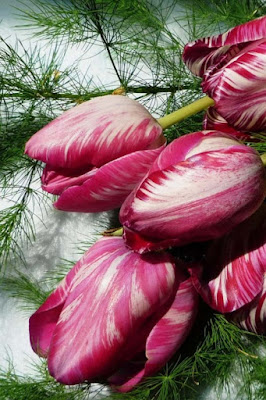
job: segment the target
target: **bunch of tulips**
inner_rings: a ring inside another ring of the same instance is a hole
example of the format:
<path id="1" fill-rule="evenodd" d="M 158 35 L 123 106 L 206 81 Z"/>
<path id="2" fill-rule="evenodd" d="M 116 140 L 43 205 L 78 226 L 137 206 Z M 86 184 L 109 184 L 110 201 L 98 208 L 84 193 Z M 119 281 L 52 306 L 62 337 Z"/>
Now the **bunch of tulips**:
<path id="1" fill-rule="evenodd" d="M 110 237 L 103 237 L 90 248 L 38 310 L 30 317 L 30 338 L 33 350 L 41 356 L 48 358 L 49 373 L 63 384 L 104 381 L 122 391 L 129 391 L 142 380 L 158 371 L 174 354 L 185 340 L 196 318 L 199 295 L 213 309 L 225 314 L 227 318 L 245 329 L 261 334 L 266 333 L 266 212 L 266 180 L 263 160 L 257 152 L 239 141 L 255 132 L 266 131 L 266 16 L 232 29 L 224 34 L 195 41 L 185 46 L 183 60 L 192 73 L 202 77 L 202 90 L 208 95 L 185 109 L 155 120 L 143 106 L 126 96 L 112 95 L 96 98 L 78 105 L 64 113 L 35 134 L 26 144 L 26 154 L 45 163 L 42 179 L 42 189 L 59 196 L 54 205 L 59 210 L 81 212 L 98 212 L 120 207 L 120 222 L 123 227 Z M 167 145 L 162 131 L 188 114 L 207 108 L 202 131 L 186 134 Z M 186 263 L 174 256 L 171 248 L 204 241 L 207 251 L 200 261 Z"/>

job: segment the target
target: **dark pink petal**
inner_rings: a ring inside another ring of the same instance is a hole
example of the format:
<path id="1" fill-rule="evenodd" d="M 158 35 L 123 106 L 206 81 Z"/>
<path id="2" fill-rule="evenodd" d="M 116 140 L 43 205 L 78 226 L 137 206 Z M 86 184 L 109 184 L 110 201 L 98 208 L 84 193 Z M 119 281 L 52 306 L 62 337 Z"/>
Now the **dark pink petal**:
<path id="1" fill-rule="evenodd" d="M 48 164 L 52 168 L 82 168 L 91 165 L 98 167 L 112 160 L 132 152 L 145 149 L 152 148 L 162 132 L 162 128 L 143 106 L 136 101 L 124 96 L 114 95 L 110 95 L 96 98 L 78 105 L 64 113 L 39 131 L 27 142 L 25 152 L 31 157 L 42 161 Z"/>
<path id="2" fill-rule="evenodd" d="M 165 364 L 175 353 L 180 347 L 189 333 L 195 319 L 197 312 L 198 296 L 192 284 L 190 279 L 182 281 L 178 287 L 173 303 L 163 316 L 159 320 L 150 333 L 147 339 L 146 346 L 146 360 L 140 363 L 139 370 L 135 372 L 134 376 L 130 375 L 126 376 L 124 370 L 119 371 L 108 380 L 114 384 L 121 384 L 117 389 L 122 392 L 129 391 L 145 377 L 150 376 L 161 369 Z M 130 372 L 130 370 L 125 372 Z"/>
<path id="3" fill-rule="evenodd" d="M 98 212 L 112 209 L 120 207 L 123 202 L 133 189 L 140 182 L 147 172 L 153 162 L 158 156 L 165 146 L 164 145 L 159 148 L 151 150 L 145 150 L 132 153 L 110 162 L 106 164 L 98 169 L 94 169 L 85 181 L 79 186 L 72 186 L 64 191 L 54 205 L 57 209 L 65 211 L 88 212 Z"/>
<path id="4" fill-rule="evenodd" d="M 220 67 L 228 62 L 237 55 L 240 51 L 244 51 L 250 44 L 250 42 L 257 41 L 266 38 L 266 17 L 262 17 L 257 19 L 235 27 L 223 34 L 215 36 L 197 40 L 191 43 L 188 43 L 185 47 L 183 55 L 183 59 L 186 64 L 193 74 L 198 75 L 202 77 L 207 70 L 213 66 L 215 66 L 219 63 Z"/>
<path id="5" fill-rule="evenodd" d="M 30 317 L 29 324 L 30 340 L 33 350 L 40 356 L 46 357 L 47 356 L 55 328 L 68 295 L 72 281 L 79 269 L 83 264 L 83 259 L 87 254 L 71 269 L 67 275 L 58 286 L 56 290 L 52 293 L 38 310 Z"/>
<path id="6" fill-rule="evenodd" d="M 205 263 L 201 268 L 197 267 L 191 269 L 192 278 L 196 289 L 207 303 L 213 308 L 223 313 L 231 312 L 249 303 L 261 292 L 263 285 L 264 274 L 266 270 L 266 207 L 264 204 L 256 213 L 236 227 L 230 233 L 223 237 L 214 241 L 210 246 L 207 255 Z"/>
<path id="7" fill-rule="evenodd" d="M 253 140 L 250 135 L 247 134 L 241 131 L 237 131 L 227 123 L 227 121 L 220 115 L 218 113 L 215 108 L 216 107 L 209 107 L 206 112 L 203 123 L 203 129 L 207 129 L 216 130 L 222 132 L 227 133 L 231 135 L 235 138 L 242 141 L 253 141 Z"/>
<path id="8" fill-rule="evenodd" d="M 50 372 L 60 383 L 73 384 L 89 380 L 96 380 L 109 375 L 122 363 L 125 345 L 142 335 L 142 331 L 146 321 L 172 298 L 176 285 L 176 274 L 175 267 L 170 257 L 166 253 L 150 254 L 141 256 L 133 252 L 126 247 L 121 237 L 113 238 L 101 238 L 85 255 L 79 265 L 55 329 L 50 346 L 48 358 L 48 367 Z M 138 348 L 144 349 L 144 344 L 138 343 Z"/>
<path id="9" fill-rule="evenodd" d="M 215 107 L 218 112 L 227 122 L 238 130 L 260 131 L 266 128 L 266 76 L 265 72 L 266 68 L 266 39 L 264 42 L 253 46 L 250 50 L 236 57 L 223 68 L 216 71 L 212 70 L 204 78 L 202 85 L 203 89 L 215 102 Z"/>
<path id="10" fill-rule="evenodd" d="M 71 282 L 75 274 L 76 270 L 72 269 L 63 281 L 59 285 L 55 291 L 51 294 L 43 304 L 31 317 L 29 321 L 30 340 L 32 348 L 39 356 L 46 357 L 48 353 L 50 345 L 55 328 L 68 295 Z"/>
<path id="11" fill-rule="evenodd" d="M 98 169 L 93 167 L 82 169 L 73 170 L 71 169 L 62 169 L 54 170 L 49 166 L 48 165 L 44 168 L 41 180 L 42 180 L 42 189 L 50 193 L 58 195 L 62 193 L 66 188 L 76 185 L 80 185 L 82 184 L 93 176 L 94 176 Z"/>
<path id="12" fill-rule="evenodd" d="M 266 274 L 264 274 L 264 284 L 262 292 L 250 303 L 244 306 L 230 315 L 228 315 L 229 320 L 233 321 L 235 323 L 240 327 L 244 329 L 261 335 L 266 334 Z"/>
<path id="13" fill-rule="evenodd" d="M 221 236 L 255 212 L 262 202 L 265 195 L 265 171 L 259 156 L 253 149 L 243 145 L 229 146 L 226 140 L 226 150 L 203 152 L 164 170 L 149 174 L 137 188 L 128 197 L 120 210 L 120 220 L 125 228 L 124 236 L 128 246 L 141 253 L 149 250 L 165 248 L 175 245 L 179 246 L 195 241 L 202 241 L 211 239 Z M 234 143 L 233 139 L 225 139 Z M 164 151 L 159 157 L 163 158 Z"/>

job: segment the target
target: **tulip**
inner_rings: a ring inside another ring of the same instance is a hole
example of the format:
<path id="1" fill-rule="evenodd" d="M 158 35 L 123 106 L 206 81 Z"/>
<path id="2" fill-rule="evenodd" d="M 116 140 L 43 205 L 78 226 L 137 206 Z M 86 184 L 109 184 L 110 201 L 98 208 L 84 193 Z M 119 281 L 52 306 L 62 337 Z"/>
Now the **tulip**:
<path id="1" fill-rule="evenodd" d="M 240 143 L 230 136 L 216 131 L 202 131 L 189 134 L 177 139 L 167 146 L 153 164 L 147 175 L 128 197 L 120 210 L 120 220 L 124 227 L 124 237 L 128 246 L 141 253 L 151 250 L 166 248 L 170 246 L 180 246 L 188 243 L 209 240 L 224 235 L 256 211 L 261 204 L 265 196 L 265 173 L 262 161 L 255 150 Z"/>
<path id="2" fill-rule="evenodd" d="M 33 350 L 40 355 L 48 358 L 48 368 L 51 375 L 58 381 L 65 384 L 75 384 L 87 381 L 93 382 L 106 380 L 113 385 L 119 385 L 118 391 L 128 391 L 145 377 L 159 370 L 179 348 L 188 334 L 196 314 L 198 296 L 189 278 L 185 277 L 181 269 L 175 267 L 174 259 L 165 252 L 140 256 L 127 248 L 121 237 L 104 237 L 91 247 L 83 257 L 73 268 L 58 287 L 45 302 L 30 318 L 30 339 Z"/>
<path id="3" fill-rule="evenodd" d="M 42 188 L 48 192 L 60 196 L 54 205 L 58 209 L 66 211 L 91 212 L 99 212 L 119 207 L 127 196 L 146 173 L 152 163 L 164 147 L 165 140 L 162 135 L 162 128 L 143 106 L 137 102 L 124 96 L 107 95 L 85 102 L 67 111 L 39 131 L 27 142 L 25 152 L 31 157 L 42 161 L 46 163 L 42 178 Z"/>
<path id="4" fill-rule="evenodd" d="M 265 280 L 266 270 L 266 204 L 263 204 L 257 212 L 237 226 L 228 234 L 220 238 L 213 241 L 208 248 L 205 261 L 202 265 L 190 269 L 194 286 L 207 304 L 214 309 L 224 313 L 229 313 L 242 308 L 241 315 L 246 313 L 250 306 L 250 304 L 257 296 L 261 297 Z"/>
<path id="5" fill-rule="evenodd" d="M 266 76 L 265 72 L 266 66 L 266 18 L 265 16 L 236 27 L 223 34 L 211 37 L 200 39 L 186 45 L 183 54 L 183 60 L 192 73 L 203 78 L 202 85 L 203 91 L 209 95 L 214 101 L 216 111 L 234 128 L 241 131 L 263 131 L 266 127 Z"/>

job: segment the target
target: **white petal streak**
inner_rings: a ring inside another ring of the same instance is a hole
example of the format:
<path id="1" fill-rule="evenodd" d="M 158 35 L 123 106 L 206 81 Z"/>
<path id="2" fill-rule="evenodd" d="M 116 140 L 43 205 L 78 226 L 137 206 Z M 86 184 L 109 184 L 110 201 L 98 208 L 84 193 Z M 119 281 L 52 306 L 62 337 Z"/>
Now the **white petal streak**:
<path id="1" fill-rule="evenodd" d="M 255 176 L 261 167 L 258 163 L 248 162 L 257 157 L 256 155 L 250 155 L 250 157 L 246 157 L 247 163 L 241 162 L 241 169 L 236 168 L 237 164 L 236 160 L 245 154 L 225 154 L 212 152 L 209 156 L 210 161 L 209 165 L 201 165 L 191 168 L 189 164 L 181 164 L 163 172 L 159 180 L 155 181 L 152 176 L 145 180 L 138 192 L 133 204 L 134 211 L 140 213 L 146 213 L 153 214 L 157 221 L 166 219 L 166 213 L 171 215 L 167 216 L 167 220 L 178 219 L 178 216 L 170 213 L 173 209 L 184 206 L 189 207 L 189 203 L 195 201 L 199 202 L 209 197 L 217 195 L 221 192 L 224 192 L 231 188 L 240 184 L 243 180 L 247 182 Z M 216 159 L 223 162 L 219 170 L 211 167 L 212 163 Z M 158 206 L 160 210 L 160 202 L 164 205 L 163 209 L 158 214 Z M 230 158 L 235 160 L 230 168 Z"/>

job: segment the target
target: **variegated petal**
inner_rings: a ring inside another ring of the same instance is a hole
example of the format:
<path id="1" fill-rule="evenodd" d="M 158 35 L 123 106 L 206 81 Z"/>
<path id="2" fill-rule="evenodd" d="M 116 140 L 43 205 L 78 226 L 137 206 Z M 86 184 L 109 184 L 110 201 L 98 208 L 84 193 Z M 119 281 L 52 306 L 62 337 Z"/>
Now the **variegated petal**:
<path id="1" fill-rule="evenodd" d="M 153 249 L 165 248 L 174 245 L 182 245 L 195 241 L 202 241 L 211 239 L 221 236 L 255 212 L 262 202 L 265 195 L 265 172 L 259 156 L 254 150 L 243 145 L 235 145 L 224 150 L 207 152 L 192 156 L 185 161 L 161 171 L 155 172 L 147 176 L 138 188 L 128 196 L 120 211 L 120 221 L 125 227 L 125 239 L 128 245 L 137 251 L 142 252 Z"/>
<path id="2" fill-rule="evenodd" d="M 241 51 L 245 51 L 252 41 L 258 41 L 266 38 L 266 17 L 265 16 L 235 27 L 225 33 L 216 36 L 200 39 L 187 44 L 185 47 L 183 55 L 183 59 L 187 66 L 191 71 L 194 74 L 202 77 L 207 70 L 219 64 L 220 68 L 232 59 Z"/>
<path id="3" fill-rule="evenodd" d="M 164 145 L 159 148 L 151 150 L 145 150 L 132 153 L 110 162 L 106 164 L 98 169 L 94 169 L 88 179 L 83 182 L 80 186 L 74 186 L 70 187 L 64 191 L 54 205 L 57 209 L 65 211 L 86 212 L 98 212 L 112 209 L 120 207 L 123 202 L 133 189 L 142 179 L 148 171 L 151 165 L 165 146 Z"/>
<path id="4" fill-rule="evenodd" d="M 125 370 L 119 371 L 108 380 L 112 383 L 121 385 L 117 389 L 122 392 L 126 392 L 130 390 L 144 378 L 153 374 L 160 370 L 165 364 L 175 353 L 180 347 L 189 333 L 195 319 L 197 312 L 198 296 L 189 278 L 181 282 L 177 288 L 176 295 L 170 307 L 157 323 L 151 331 L 147 339 L 146 346 L 146 360 L 139 364 L 138 371 L 135 371 L 135 375 L 130 374 L 130 362 L 127 369 L 128 375 L 125 374 Z"/>
<path id="5" fill-rule="evenodd" d="M 78 105 L 64 113 L 39 131 L 27 142 L 25 152 L 31 157 L 42 161 L 48 164 L 53 168 L 82 168 L 91 165 L 98 167 L 114 159 L 135 151 L 151 148 L 158 147 L 156 143 L 162 132 L 162 128 L 143 106 L 136 101 L 124 96 L 112 95 L 95 98 Z"/>
<path id="6" fill-rule="evenodd" d="M 237 131 L 227 123 L 227 122 L 221 115 L 220 116 L 215 108 L 216 107 L 212 107 L 208 108 L 205 114 L 203 122 L 203 127 L 204 129 L 215 130 L 222 132 L 227 133 L 231 135 L 235 138 L 242 141 L 246 140 L 249 141 L 253 141 L 253 140 L 250 135 L 247 134 L 241 131 Z"/>
<path id="7" fill-rule="evenodd" d="M 49 351 L 48 360 L 48 367 L 51 374 L 60 382 L 67 384 L 73 384 L 89 380 L 96 380 L 109 375 L 121 364 L 124 346 L 142 330 L 146 320 L 170 299 L 173 294 L 176 284 L 175 267 L 169 255 L 163 253 L 140 256 L 127 248 L 124 243 L 123 238 L 117 238 L 101 238 L 83 257 L 82 263 L 72 282 L 70 290 L 54 332 Z"/>
<path id="8" fill-rule="evenodd" d="M 29 324 L 30 339 L 31 345 L 33 349 L 38 355 L 43 357 L 47 357 L 48 352 L 55 328 L 66 300 L 69 293 L 69 289 L 73 278 L 75 275 L 77 269 L 75 266 L 68 274 L 59 285 L 56 290 L 52 293 L 38 310 L 30 317 Z"/>
<path id="9" fill-rule="evenodd" d="M 264 274 L 266 270 L 266 205 L 263 205 L 256 213 L 236 227 L 230 233 L 223 237 L 214 241 L 211 245 L 207 253 L 206 260 L 201 269 L 197 267 L 191 270 L 193 282 L 196 288 L 205 301 L 213 308 L 223 313 L 227 313 L 236 310 L 249 303 L 261 292 L 263 285 Z"/>
<path id="10" fill-rule="evenodd" d="M 261 335 L 266 334 L 266 273 L 264 276 L 264 284 L 262 292 L 249 304 L 245 305 L 241 309 L 236 311 L 230 315 L 228 315 L 229 320 L 234 322 L 240 327 L 244 329 Z"/>
<path id="11" fill-rule="evenodd" d="M 166 169 L 171 166 L 186 160 L 196 154 L 209 151 L 213 151 L 223 149 L 230 146 L 236 145 L 239 143 L 225 133 L 214 130 L 204 130 L 202 131 L 194 132 L 180 137 L 169 144 L 159 156 L 152 165 L 149 172 L 150 174 L 154 172 Z"/>

